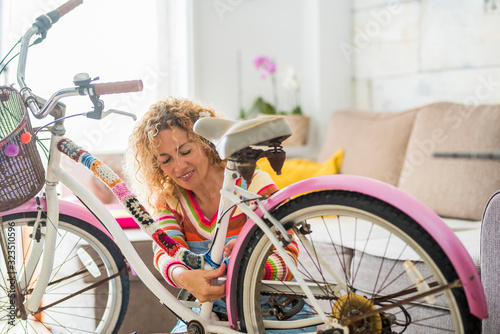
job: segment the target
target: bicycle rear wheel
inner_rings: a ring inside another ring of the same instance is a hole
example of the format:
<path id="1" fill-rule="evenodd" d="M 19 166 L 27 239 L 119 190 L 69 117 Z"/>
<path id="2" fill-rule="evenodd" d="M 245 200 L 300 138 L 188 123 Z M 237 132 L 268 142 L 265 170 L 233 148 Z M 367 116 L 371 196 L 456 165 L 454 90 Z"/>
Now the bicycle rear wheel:
<path id="1" fill-rule="evenodd" d="M 277 209 L 273 214 L 287 229 L 293 229 L 299 248 L 298 269 L 312 290 L 326 316 L 345 325 L 349 333 L 471 333 L 480 332 L 480 321 L 470 313 L 463 289 L 459 287 L 447 287 L 424 298 L 409 299 L 432 289 L 437 289 L 459 279 L 456 272 L 447 257 L 439 246 L 422 227 L 404 213 L 384 202 L 369 196 L 353 192 L 334 190 L 308 194 L 289 201 Z M 260 229 L 251 237 L 241 262 L 238 283 L 238 314 L 242 330 L 251 333 L 261 333 L 275 327 L 277 333 L 300 333 L 299 327 L 310 326 L 303 331 L 314 331 L 328 328 L 318 316 L 318 310 L 314 308 L 301 289 L 293 282 L 262 281 L 267 258 L 273 249 L 271 242 Z M 421 281 L 411 278 L 421 276 Z"/>
<path id="2" fill-rule="evenodd" d="M 72 217 L 60 215 L 59 221 L 54 263 L 48 287 L 41 303 L 41 312 L 27 315 L 27 319 L 23 320 L 15 316 L 10 299 L 14 293 L 8 279 L 6 263 L 0 251 L 0 333 L 116 333 L 122 322 L 127 308 L 129 295 L 129 280 L 127 266 L 120 251 L 113 241 L 99 229 L 85 222 Z M 36 213 L 27 213 L 1 217 L 9 248 L 14 253 L 9 253 L 9 261 L 13 255 L 21 293 L 25 299 L 29 299 L 31 291 L 41 270 L 41 257 L 44 251 L 37 253 L 37 244 L 43 243 L 47 220 L 42 217 L 42 223 L 38 231 L 32 231 Z M 35 256 L 37 261 L 28 261 L 29 256 Z M 29 234 L 35 234 L 35 240 L 31 239 Z M 116 274 L 114 278 L 108 278 Z"/>

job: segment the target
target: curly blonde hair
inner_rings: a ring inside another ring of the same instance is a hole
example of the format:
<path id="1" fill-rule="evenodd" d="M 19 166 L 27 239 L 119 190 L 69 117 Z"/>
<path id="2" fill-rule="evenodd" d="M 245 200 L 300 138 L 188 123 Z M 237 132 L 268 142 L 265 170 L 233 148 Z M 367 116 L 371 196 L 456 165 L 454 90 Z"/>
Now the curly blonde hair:
<path id="1" fill-rule="evenodd" d="M 179 195 L 180 188 L 172 179 L 164 174 L 160 167 L 160 163 L 158 159 L 159 132 L 166 129 L 178 128 L 186 131 L 189 139 L 200 145 L 212 165 L 223 168 L 223 162 L 207 140 L 194 133 L 193 128 L 194 123 L 202 117 L 218 117 L 213 109 L 203 107 L 189 100 L 170 97 L 151 106 L 135 127 L 129 139 L 129 145 L 126 152 L 125 171 L 131 180 L 135 180 L 134 189 L 143 200 L 153 207 L 160 206 L 167 203 L 167 199 Z"/>

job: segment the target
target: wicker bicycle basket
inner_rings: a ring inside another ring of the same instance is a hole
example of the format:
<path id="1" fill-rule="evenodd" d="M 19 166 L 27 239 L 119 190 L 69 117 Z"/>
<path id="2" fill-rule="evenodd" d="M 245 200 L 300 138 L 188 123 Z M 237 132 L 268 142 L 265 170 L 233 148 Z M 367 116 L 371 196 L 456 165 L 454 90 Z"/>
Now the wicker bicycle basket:
<path id="1" fill-rule="evenodd" d="M 0 89 L 0 212 L 6 211 L 14 208 L 26 202 L 40 191 L 45 181 L 44 168 L 36 146 L 36 142 L 35 138 L 31 138 L 32 129 L 30 121 L 25 107 L 18 92 L 14 89 L 8 86 L 2 86 Z"/>

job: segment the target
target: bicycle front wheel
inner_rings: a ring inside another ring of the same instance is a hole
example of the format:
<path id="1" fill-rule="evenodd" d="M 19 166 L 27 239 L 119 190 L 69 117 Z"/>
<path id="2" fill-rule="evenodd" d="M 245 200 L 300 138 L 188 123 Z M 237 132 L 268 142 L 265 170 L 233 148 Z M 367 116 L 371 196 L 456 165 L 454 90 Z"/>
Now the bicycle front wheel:
<path id="1" fill-rule="evenodd" d="M 241 262 L 238 283 L 238 314 L 242 330 L 251 333 L 273 332 L 278 333 L 293 333 L 314 331 L 328 328 L 334 322 L 344 325 L 344 333 L 479 333 L 480 320 L 470 314 L 464 292 L 459 283 L 457 274 L 446 255 L 432 237 L 419 225 L 407 215 L 390 205 L 367 195 L 347 191 L 334 190 L 307 194 L 291 200 L 278 208 L 273 214 L 286 228 L 294 231 L 296 241 L 299 247 L 298 270 L 310 288 L 319 305 L 316 309 L 296 282 L 263 281 L 267 258 L 273 249 L 273 245 L 260 229 L 251 238 Z M 457 285 L 451 288 L 452 281 Z M 422 295 L 431 291 L 427 296 Z"/>
<path id="2" fill-rule="evenodd" d="M 41 261 L 46 225 L 51 223 L 44 218 L 34 231 L 35 212 L 1 217 L 9 253 L 9 258 L 6 262 L 0 251 L 0 333 L 116 333 L 122 322 L 128 305 L 129 289 L 129 280 L 127 266 L 123 256 L 113 241 L 100 230 L 90 224 L 72 217 L 61 215 L 59 219 L 53 270 L 38 312 L 20 315 L 12 304 L 12 298 L 16 297 L 14 286 L 9 279 L 7 267 L 15 263 L 15 268 L 20 294 L 24 300 L 29 299 L 33 288 L 41 271 Z"/>

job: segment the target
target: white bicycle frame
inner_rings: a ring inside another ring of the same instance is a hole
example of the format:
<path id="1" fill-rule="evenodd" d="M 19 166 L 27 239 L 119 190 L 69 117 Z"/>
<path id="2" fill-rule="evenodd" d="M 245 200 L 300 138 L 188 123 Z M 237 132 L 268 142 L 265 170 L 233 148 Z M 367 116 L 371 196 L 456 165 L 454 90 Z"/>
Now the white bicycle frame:
<path id="1" fill-rule="evenodd" d="M 54 130 L 51 136 L 50 147 L 50 156 L 47 167 L 45 192 L 47 207 L 47 219 L 46 230 L 43 255 L 40 275 L 34 288 L 31 298 L 25 302 L 25 307 L 31 312 L 37 311 L 48 283 L 53 264 L 59 214 L 59 201 L 56 189 L 59 182 L 63 184 L 82 200 L 99 219 L 109 232 L 131 266 L 143 282 L 158 299 L 178 316 L 188 322 L 195 319 L 201 323 L 207 331 L 221 333 L 238 333 L 230 328 L 227 322 L 215 321 L 211 316 L 213 304 L 209 302 L 201 304 L 201 313 L 198 314 L 191 310 L 192 302 L 185 304 L 174 296 L 158 281 L 147 267 L 134 248 L 124 232 L 111 214 L 99 200 L 99 199 L 61 167 L 61 153 L 57 148 L 57 143 L 64 137 L 56 132 L 64 133 L 63 128 Z M 299 273 L 293 260 L 289 258 L 281 242 L 270 228 L 254 211 L 256 205 L 248 205 L 233 193 L 241 195 L 248 199 L 254 200 L 258 207 L 263 209 L 259 195 L 235 186 L 236 179 L 240 177 L 233 162 L 229 161 L 225 171 L 225 177 L 221 194 L 215 237 L 210 253 L 212 260 L 216 263 L 222 263 L 224 246 L 230 217 L 225 212 L 235 205 L 258 225 L 270 239 L 295 277 L 302 290 L 307 296 L 312 307 L 318 310 L 322 310 L 312 292 Z M 318 324 L 318 317 L 297 321 L 306 326 Z M 324 313 L 320 312 L 319 316 L 323 324 L 332 322 Z M 292 322 L 283 322 L 283 328 L 289 327 Z M 36 256 L 41 252 L 35 250 L 31 255 Z M 29 275 L 29 268 L 22 275 Z M 273 220 L 272 216 L 268 215 L 266 218 Z"/>

